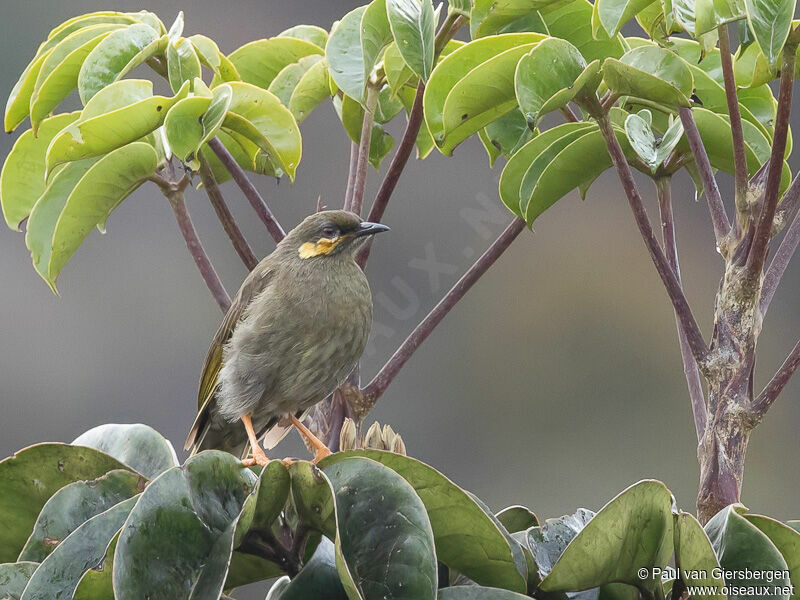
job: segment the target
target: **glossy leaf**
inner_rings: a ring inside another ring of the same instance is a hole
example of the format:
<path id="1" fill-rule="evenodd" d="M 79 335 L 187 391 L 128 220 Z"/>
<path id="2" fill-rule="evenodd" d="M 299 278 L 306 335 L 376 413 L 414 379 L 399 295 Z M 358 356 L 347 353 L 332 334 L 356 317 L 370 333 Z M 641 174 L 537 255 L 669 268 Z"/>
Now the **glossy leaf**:
<path id="1" fill-rule="evenodd" d="M 363 52 L 356 50 L 361 48 L 361 22 L 368 6 L 361 6 L 346 14 L 334 28 L 330 35 L 325 48 L 325 55 L 328 62 L 331 77 L 339 89 L 350 97 L 361 100 L 364 95 L 366 83 L 365 76 L 365 66 Z"/>
<path id="2" fill-rule="evenodd" d="M 786 562 L 789 570 L 791 584 L 795 590 L 790 599 L 795 600 L 800 597 L 800 532 L 786 524 L 766 516 L 751 514 L 744 514 L 745 518 L 769 538 L 781 554 Z"/>
<path id="3" fill-rule="evenodd" d="M 362 456 L 377 461 L 395 471 L 413 486 L 425 506 L 433 532 L 438 560 L 480 584 L 524 592 L 526 588 L 525 579 L 518 569 L 510 545 L 490 513 L 485 512 L 470 495 L 433 468 L 415 459 L 390 452 L 375 450 L 361 450 L 346 453 L 350 456 Z"/>
<path id="4" fill-rule="evenodd" d="M 162 125 L 167 112 L 175 103 L 188 95 L 189 82 L 173 97 L 151 96 L 97 115 L 97 112 L 105 108 L 99 101 L 87 104 L 79 120 L 62 130 L 52 141 L 48 149 L 46 160 L 48 170 L 61 163 L 102 155 L 142 138 Z M 104 89 L 102 99 L 109 101 L 116 98 L 116 92 L 129 90 L 132 82 L 152 86 L 151 82 L 140 82 L 135 80 L 119 81 Z"/>
<path id="5" fill-rule="evenodd" d="M 175 94 L 187 82 L 191 83 L 196 78 L 200 78 L 202 74 L 201 67 L 201 63 L 197 53 L 191 41 L 185 38 L 181 38 L 168 44 L 166 50 L 166 56 L 168 77 L 171 89 Z"/>
<path id="6" fill-rule="evenodd" d="M 304 40 L 291 37 L 276 37 L 268 39 L 257 40 L 242 46 L 229 55 L 229 59 L 237 71 L 242 81 L 267 89 L 272 81 L 285 66 L 296 62 L 302 57 L 315 54 L 323 54 L 322 50 L 316 45 Z"/>
<path id="7" fill-rule="evenodd" d="M 745 4 L 748 23 L 758 45 L 761 49 L 770 65 L 775 65 L 786 41 L 792 24 L 792 18 L 795 10 L 796 0 L 744 0 Z"/>
<path id="8" fill-rule="evenodd" d="M 651 4 L 655 0 L 596 0 L 592 18 L 592 25 L 595 32 L 601 27 L 611 36 L 615 35 L 619 32 L 623 25 L 633 18 L 642 10 Z"/>
<path id="9" fill-rule="evenodd" d="M 694 22 L 695 35 L 705 34 L 714 30 L 718 27 L 722 25 L 745 17 L 744 3 L 740 0 L 696 0 L 695 5 L 695 24 Z"/>
<path id="10" fill-rule="evenodd" d="M 38 563 L 28 562 L 12 562 L 8 563 L 0 564 L 0 597 L 3 600 L 19 600 L 22 593 L 30 578 L 39 566 Z"/>
<path id="11" fill-rule="evenodd" d="M 298 25 L 287 29 L 280 33 L 278 37 L 288 37 L 298 39 L 312 43 L 322 49 L 324 49 L 328 38 L 328 32 L 324 29 L 320 27 L 311 25 Z"/>
<path id="12" fill-rule="evenodd" d="M 721 591 L 725 581 L 718 577 L 714 577 L 715 571 L 720 566 L 711 543 L 701 525 L 693 515 L 681 511 L 674 515 L 675 520 L 674 535 L 674 549 L 676 564 L 686 573 L 691 572 L 694 577 L 690 580 L 682 577 L 684 584 L 688 586 L 703 587 L 709 590 L 713 589 L 721 590 L 717 593 L 709 593 L 705 594 L 695 593 L 696 599 L 725 600 L 725 596 Z"/>
<path id="13" fill-rule="evenodd" d="M 85 572 L 81 578 L 77 586 L 73 595 L 73 600 L 115 600 L 113 589 L 113 559 L 119 535 L 119 531 L 107 546 L 103 557 L 96 565 Z"/>
<path id="14" fill-rule="evenodd" d="M 732 505 L 719 512 L 706 524 L 705 529 L 722 568 L 731 572 L 725 581 L 727 585 L 753 589 L 760 586 L 774 586 L 787 587 L 791 584 L 788 578 L 775 577 L 773 572 L 787 570 L 786 561 L 767 535 L 741 515 L 746 511 L 741 505 Z M 789 600 L 789 594 L 758 595 L 739 595 L 738 600 Z"/>
<path id="15" fill-rule="evenodd" d="M 140 475 L 126 470 L 114 470 L 94 480 L 76 482 L 66 485 L 49 498 L 38 516 L 32 532 L 19 556 L 19 560 L 41 562 L 68 536 L 91 518 L 140 493 L 144 488 L 146 479 Z"/>
<path id="16" fill-rule="evenodd" d="M 215 78 L 215 82 L 239 81 L 241 79 L 236 68 L 230 60 L 222 53 L 214 40 L 203 35 L 193 35 L 188 38 L 193 46 L 201 63 L 207 66 L 214 72 Z"/>
<path id="17" fill-rule="evenodd" d="M 455 586 L 441 590 L 438 597 L 439 600 L 522 600 L 528 598 L 528 596 L 507 590 L 496 588 L 477 586 Z"/>
<path id="18" fill-rule="evenodd" d="M 80 98 L 84 105 L 99 91 L 118 80 L 164 48 L 167 39 L 162 40 L 160 34 L 145 24 L 138 24 L 113 32 L 103 39 L 89 54 L 81 67 L 77 82 Z"/>
<path id="19" fill-rule="evenodd" d="M 398 50 L 404 61 L 412 71 L 424 81 L 428 80 L 434 65 L 434 54 L 435 22 L 433 6 L 431 0 L 386 0 L 387 11 L 392 33 Z"/>
<path id="20" fill-rule="evenodd" d="M 312 65 L 301 77 L 292 91 L 287 106 L 298 123 L 302 122 L 318 105 L 331 96 L 329 75 L 327 61 L 323 59 Z"/>
<path id="21" fill-rule="evenodd" d="M 51 600 L 62 596 L 71 597 L 82 577 L 88 570 L 96 566 L 103 560 L 108 545 L 120 529 L 139 498 L 132 497 L 89 519 L 69 535 L 41 564 L 31 578 L 20 600 Z"/>
<path id="22" fill-rule="evenodd" d="M 72 442 L 73 445 L 86 446 L 99 450 L 117 459 L 145 477 L 152 480 L 164 471 L 179 464 L 172 444 L 151 427 L 143 424 L 104 424 L 91 429 L 81 435 Z"/>
<path id="23" fill-rule="evenodd" d="M 118 541 L 114 561 L 114 589 L 117 600 L 149 598 L 153 600 L 218 599 L 228 571 L 237 521 L 245 501 L 252 494 L 257 477 L 231 455 L 216 451 L 205 451 L 190 458 L 183 466 L 168 469 L 148 486 L 125 523 Z"/>
<path id="24" fill-rule="evenodd" d="M 110 471 L 126 467 L 106 454 L 93 449 L 57 443 L 48 443 L 31 446 L 0 462 L 0 512 L 3 516 L 4 525 L 0 530 L 0 562 L 14 562 L 30 535 L 39 513 L 46 502 L 54 493 L 66 485 L 75 481 L 95 479 Z"/>
<path id="25" fill-rule="evenodd" d="M 684 61 L 668 50 L 653 46 L 641 46 L 628 52 L 620 59 L 607 59 L 603 66 L 604 79 L 610 90 L 622 95 L 632 96 L 668 106 L 689 106 L 689 98 L 693 89 L 693 79 L 691 71 Z"/>
<path id="26" fill-rule="evenodd" d="M 348 597 L 342 585 L 336 566 L 334 545 L 328 538 L 323 537 L 311 558 L 293 579 L 280 584 L 280 588 L 277 588 L 279 581 L 274 585 L 268 597 L 274 600 L 306 600 L 310 598 L 317 600 L 347 600 Z"/>
<path id="27" fill-rule="evenodd" d="M 528 126 L 526 119 L 520 111 L 511 111 L 488 125 L 477 133 L 488 155 L 491 168 L 500 156 L 510 157 L 521 147 L 531 139 L 535 134 Z"/>
<path id="28" fill-rule="evenodd" d="M 534 513 L 529 509 L 523 506 L 515 505 L 506 508 L 497 513 L 496 517 L 509 533 L 524 531 L 531 527 L 539 525 L 538 519 Z"/>
<path id="29" fill-rule="evenodd" d="M 630 114 L 625 121 L 625 132 L 632 148 L 653 173 L 661 166 L 681 139 L 683 128 L 680 120 L 674 120 L 661 139 L 657 139 L 647 119 L 643 118 L 642 113 L 648 113 L 643 110 L 641 114 Z"/>
<path id="30" fill-rule="evenodd" d="M 603 60 L 610 57 L 619 58 L 628 50 L 627 46 L 621 34 L 610 36 L 603 30 L 593 32 L 591 24 L 593 5 L 587 0 L 575 0 L 565 5 L 554 9 L 549 9 L 542 14 L 544 28 L 543 33 L 566 40 L 575 46 L 581 53 L 585 59 L 589 63 L 595 60 Z"/>
<path id="31" fill-rule="evenodd" d="M 647 568 L 652 575 L 654 567 L 665 568 L 672 554 L 673 548 L 673 536 L 672 495 L 661 482 L 647 480 L 636 484 L 621 493 L 596 514 L 569 544 L 548 575 L 541 581 L 540 588 L 545 591 L 580 591 L 613 582 L 624 583 L 650 591 L 661 585 L 658 576 L 643 579 L 639 575 L 640 569 Z"/>
<path id="32" fill-rule="evenodd" d="M 301 58 L 298 62 L 287 65 L 273 80 L 269 87 L 269 91 L 277 96 L 286 107 L 288 108 L 292 93 L 303 76 L 310 68 L 318 62 L 325 59 L 320 55 L 311 55 Z"/>
<path id="33" fill-rule="evenodd" d="M 538 44 L 519 60 L 515 74 L 515 92 L 520 108 L 531 128 L 536 127 L 544 114 L 565 107 L 576 95 L 586 92 L 593 93 L 600 80 L 600 61 L 595 61 L 588 69 L 584 59 L 576 47 L 564 40 L 549 37 Z"/>
<path id="34" fill-rule="evenodd" d="M 339 114 L 346 132 L 352 141 L 356 144 L 360 143 L 364 112 L 363 106 L 348 96 L 345 96 L 340 102 L 334 101 L 339 108 Z M 392 149 L 394 142 L 392 136 L 377 122 L 373 127 L 370 144 L 369 162 L 378 170 L 382 161 Z"/>
<path id="35" fill-rule="evenodd" d="M 256 529 L 269 530 L 272 524 L 284 508 L 290 489 L 290 477 L 288 471 L 281 461 L 271 461 L 262 471 L 256 485 L 254 501 L 254 511 L 250 527 Z"/>
<path id="36" fill-rule="evenodd" d="M 470 31 L 473 39 L 482 37 L 499 32 L 515 21 L 537 10 L 550 9 L 569 3 L 569 0 L 474 0 L 470 13 Z"/>
<path id="37" fill-rule="evenodd" d="M 363 64 L 365 85 L 369 82 L 375 69 L 383 55 L 384 50 L 393 40 L 387 12 L 387 0 L 372 0 L 367 6 L 361 18 L 360 32 L 361 57 Z M 364 101 L 364 91 L 361 95 L 351 96 L 360 101 Z M 354 52 L 352 47 L 349 52 Z"/>
<path id="38" fill-rule="evenodd" d="M 77 120 L 79 116 L 78 112 L 56 115 L 40 123 L 38 134 L 35 138 L 32 130 L 28 130 L 18 138 L 6 159 L 0 177 L 0 202 L 6 222 L 11 229 L 18 231 L 20 223 L 28 217 L 34 205 L 45 189 L 45 158 L 47 149 L 51 140 L 61 129 Z"/>
<path id="39" fill-rule="evenodd" d="M 331 483 L 335 498 L 337 530 L 335 544 L 337 569 L 349 597 L 369 600 L 387 597 L 411 598 L 422 600 L 436 598 L 437 582 L 436 553 L 431 525 L 423 503 L 406 480 L 392 470 L 375 461 L 361 457 L 335 455 L 322 462 L 321 467 Z"/>
<path id="40" fill-rule="evenodd" d="M 197 96 L 185 98 L 174 105 L 168 112 L 164 122 L 164 130 L 170 146 L 173 152 L 180 160 L 196 169 L 198 167 L 197 156 L 199 149 L 216 135 L 224 120 L 232 99 L 232 91 L 229 85 L 224 84 L 214 88 L 213 97 Z"/>
<path id="41" fill-rule="evenodd" d="M 7 101 L 4 117 L 4 127 L 6 132 L 12 132 L 29 114 L 29 106 L 32 93 L 41 68 L 49 53 L 43 53 L 39 57 L 34 59 L 26 68 L 12 89 Z"/>

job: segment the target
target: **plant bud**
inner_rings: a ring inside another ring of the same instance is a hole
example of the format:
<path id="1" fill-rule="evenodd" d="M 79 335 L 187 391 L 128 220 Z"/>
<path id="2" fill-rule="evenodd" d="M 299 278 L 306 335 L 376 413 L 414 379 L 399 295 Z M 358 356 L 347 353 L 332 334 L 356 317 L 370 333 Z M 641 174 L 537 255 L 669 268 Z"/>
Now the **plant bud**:
<path id="1" fill-rule="evenodd" d="M 364 438 L 363 445 L 365 448 L 378 449 L 386 449 L 383 443 L 380 424 L 376 421 L 369 428 Z"/>
<path id="2" fill-rule="evenodd" d="M 385 424 L 382 431 L 382 438 L 383 444 L 386 449 L 391 449 L 392 445 L 395 435 L 396 435 L 392 428 L 389 424 Z"/>
<path id="3" fill-rule="evenodd" d="M 402 455 L 406 456 L 407 454 L 406 448 L 404 443 L 400 434 L 395 434 L 394 438 L 390 447 L 391 452 Z"/>
<path id="4" fill-rule="evenodd" d="M 357 429 L 354 421 L 349 418 L 345 418 L 340 434 L 340 450 L 343 451 L 352 450 L 357 448 Z"/>

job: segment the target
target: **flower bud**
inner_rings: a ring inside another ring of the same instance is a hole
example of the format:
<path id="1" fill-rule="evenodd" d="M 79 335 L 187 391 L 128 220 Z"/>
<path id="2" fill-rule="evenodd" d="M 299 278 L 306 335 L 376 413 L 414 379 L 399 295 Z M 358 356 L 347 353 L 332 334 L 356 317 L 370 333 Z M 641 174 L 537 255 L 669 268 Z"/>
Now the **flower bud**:
<path id="1" fill-rule="evenodd" d="M 376 421 L 370 427 L 364 437 L 363 446 L 366 448 L 377 449 L 379 450 L 386 449 L 383 443 L 380 424 Z"/>
<path id="2" fill-rule="evenodd" d="M 402 455 L 406 456 L 407 454 L 406 448 L 404 443 L 400 434 L 395 434 L 394 438 L 390 447 L 391 452 Z"/>
<path id="3" fill-rule="evenodd" d="M 354 421 L 349 418 L 345 418 L 341 429 L 339 446 L 341 451 L 353 450 L 357 448 L 357 429 Z"/>

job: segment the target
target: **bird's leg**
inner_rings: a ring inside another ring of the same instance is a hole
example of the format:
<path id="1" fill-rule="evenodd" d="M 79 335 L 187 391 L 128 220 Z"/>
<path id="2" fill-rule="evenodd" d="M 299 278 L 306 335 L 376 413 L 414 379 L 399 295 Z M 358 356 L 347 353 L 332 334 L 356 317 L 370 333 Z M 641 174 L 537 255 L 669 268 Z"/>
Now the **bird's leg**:
<path id="1" fill-rule="evenodd" d="M 332 454 L 329 448 L 320 440 L 298 419 L 294 415 L 290 415 L 290 419 L 292 423 L 299 432 L 316 451 L 315 457 L 310 461 L 315 464 L 324 458 Z"/>
<path id="2" fill-rule="evenodd" d="M 250 414 L 242 416 L 241 420 L 246 430 L 251 445 L 252 459 L 247 459 L 242 463 L 246 466 L 253 466 L 255 465 L 266 466 L 269 460 L 261 447 L 259 443 L 252 424 L 251 416 Z"/>

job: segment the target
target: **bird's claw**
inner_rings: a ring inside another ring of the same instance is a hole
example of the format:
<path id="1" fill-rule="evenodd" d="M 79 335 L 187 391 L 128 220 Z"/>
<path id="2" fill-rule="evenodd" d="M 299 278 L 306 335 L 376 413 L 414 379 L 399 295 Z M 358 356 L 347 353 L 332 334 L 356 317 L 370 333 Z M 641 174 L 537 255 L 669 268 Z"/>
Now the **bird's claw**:
<path id="1" fill-rule="evenodd" d="M 260 466 L 264 467 L 270 462 L 267 456 L 262 452 L 255 452 L 251 458 L 245 459 L 242 463 L 245 467 Z"/>

